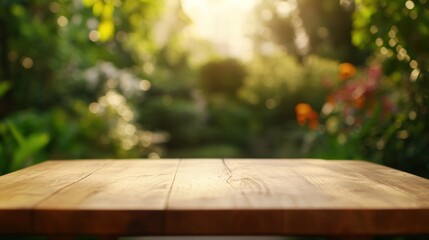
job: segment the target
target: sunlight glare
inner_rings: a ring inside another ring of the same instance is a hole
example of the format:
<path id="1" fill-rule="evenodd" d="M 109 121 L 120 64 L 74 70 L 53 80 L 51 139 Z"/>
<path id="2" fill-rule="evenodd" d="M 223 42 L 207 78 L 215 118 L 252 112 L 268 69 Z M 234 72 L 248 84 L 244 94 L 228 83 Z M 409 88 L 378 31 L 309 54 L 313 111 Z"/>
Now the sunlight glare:
<path id="1" fill-rule="evenodd" d="M 295 1 L 290 1 L 284 2 L 286 1 L 279 1 L 281 2 L 277 2 L 276 7 L 277 13 L 282 17 L 286 17 L 290 15 L 292 11 L 296 9 L 297 6 Z"/>
<path id="2" fill-rule="evenodd" d="M 252 53 L 252 45 L 251 41 L 246 35 L 250 31 L 252 24 L 248 22 L 254 7 L 259 0 L 182 0 L 182 5 L 185 12 L 192 20 L 191 32 L 198 37 L 209 40 L 220 53 L 224 55 L 242 58 L 243 59 L 250 58 Z"/>

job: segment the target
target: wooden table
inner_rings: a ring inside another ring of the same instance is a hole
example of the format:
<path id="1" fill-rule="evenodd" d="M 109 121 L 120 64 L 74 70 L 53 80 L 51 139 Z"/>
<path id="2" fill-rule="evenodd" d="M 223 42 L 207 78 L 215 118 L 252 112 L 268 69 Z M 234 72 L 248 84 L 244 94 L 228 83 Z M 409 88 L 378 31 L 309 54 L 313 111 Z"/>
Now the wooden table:
<path id="1" fill-rule="evenodd" d="M 429 234 L 429 180 L 386 167 L 362 161 L 289 160 L 285 159 L 272 160 L 204 159 L 172 159 L 168 160 L 93 160 L 49 161 L 0 177 L 0 234 L 6 235 L 21 234 L 44 235 L 101 235 L 105 236 L 158 235 L 322 235 L 331 236 L 413 234 Z"/>

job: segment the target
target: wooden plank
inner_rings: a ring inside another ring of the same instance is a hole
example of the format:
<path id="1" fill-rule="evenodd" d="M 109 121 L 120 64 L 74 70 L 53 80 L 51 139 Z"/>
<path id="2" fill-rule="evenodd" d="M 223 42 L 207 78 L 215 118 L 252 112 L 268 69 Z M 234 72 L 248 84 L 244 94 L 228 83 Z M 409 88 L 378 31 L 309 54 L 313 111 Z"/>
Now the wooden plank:
<path id="1" fill-rule="evenodd" d="M 426 195 L 429 191 L 429 181 L 385 167 L 369 163 L 352 161 L 292 160 L 226 160 L 200 161 L 181 161 L 169 200 L 166 218 L 166 234 L 234 234 L 339 235 L 356 234 L 361 235 L 384 234 L 429 233 L 429 199 Z M 414 186 L 416 190 L 407 189 L 404 183 Z M 393 177 L 397 180 L 388 180 Z"/>
<path id="2" fill-rule="evenodd" d="M 162 234 L 163 214 L 167 202 L 167 198 L 180 160 L 123 160 L 111 162 L 103 168 L 88 177 L 65 188 L 36 206 L 34 216 L 36 233 L 45 234 L 70 234 L 77 233 L 81 234 L 112 235 Z M 86 164 L 82 164 L 83 169 Z"/>
<path id="3" fill-rule="evenodd" d="M 167 205 L 167 209 L 209 209 L 230 208 L 234 206 L 239 207 L 241 203 L 234 201 L 235 191 L 228 183 L 230 176 L 229 170 L 224 164 L 223 159 L 183 159 L 180 163 Z"/>
<path id="4" fill-rule="evenodd" d="M 303 174 L 319 174 L 314 178 L 318 180 L 323 172 L 316 173 L 324 169 L 317 166 L 308 166 L 313 161 L 257 160 L 231 160 L 213 159 L 211 160 L 183 160 L 179 168 L 168 205 L 168 209 L 217 209 L 221 208 L 234 209 L 278 209 L 290 207 L 297 208 L 308 208 L 352 206 L 356 206 L 356 203 L 343 200 L 325 193 L 317 186 L 306 178 Z M 327 175 L 322 181 L 336 177 Z"/>
<path id="5" fill-rule="evenodd" d="M 80 168 L 82 161 L 48 161 L 0 177 L 0 233 L 30 233 L 32 229 L 31 209 L 40 202 L 65 187 L 86 177 L 101 168 L 107 161 L 93 161 L 87 164 L 85 168 Z"/>
<path id="6" fill-rule="evenodd" d="M 424 179 L 389 168 L 371 163 L 360 161 L 291 160 L 287 161 L 281 160 L 227 160 L 226 162 L 234 176 L 240 182 L 249 178 L 265 187 L 267 192 L 276 195 L 276 199 L 282 199 L 281 204 L 273 202 L 273 198 L 269 198 L 268 207 L 292 208 L 296 209 L 305 208 L 334 208 L 343 209 L 347 208 L 362 209 L 392 209 L 429 208 L 429 180 Z M 255 202 L 254 207 L 259 208 L 263 207 L 268 194 L 256 194 L 256 198 L 263 198 Z M 297 201 L 288 201 L 291 194 Z M 241 182 L 240 189 L 247 187 Z M 254 194 L 251 199 L 255 199 Z"/>
<path id="7" fill-rule="evenodd" d="M 322 161 L 320 160 L 270 160 L 266 159 L 250 160 L 243 160 L 225 160 L 225 163 L 231 171 L 231 178 L 229 182 L 239 193 L 243 200 L 240 206 L 252 209 L 283 209 L 281 208 L 306 209 L 331 208 L 356 206 L 356 202 L 345 201 L 344 199 L 328 194 L 310 179 L 314 175 L 316 181 L 320 181 L 322 186 L 336 188 L 335 179 L 337 177 L 325 172 L 319 167 L 311 165 L 312 162 Z"/>
<path id="8" fill-rule="evenodd" d="M 384 188 L 386 191 L 395 193 L 401 201 L 397 208 L 408 208 L 410 207 L 429 208 L 429 180 L 424 178 L 413 175 L 408 173 L 384 166 L 369 162 L 359 161 L 342 160 L 340 161 L 330 161 L 326 162 L 318 161 L 317 164 L 329 164 L 329 168 L 337 172 L 342 172 L 345 174 L 353 176 L 357 179 L 366 179 L 371 182 L 368 184 L 371 186 Z"/>
<path id="9" fill-rule="evenodd" d="M 74 234 L 105 235 L 301 235 L 330 235 L 334 236 L 396 234 L 429 234 L 429 180 L 389 168 L 366 162 L 356 161 L 291 160 L 185 159 L 181 160 L 66 161 L 48 162 L 0 177 L 0 233 L 22 233 L 66 235 Z"/>

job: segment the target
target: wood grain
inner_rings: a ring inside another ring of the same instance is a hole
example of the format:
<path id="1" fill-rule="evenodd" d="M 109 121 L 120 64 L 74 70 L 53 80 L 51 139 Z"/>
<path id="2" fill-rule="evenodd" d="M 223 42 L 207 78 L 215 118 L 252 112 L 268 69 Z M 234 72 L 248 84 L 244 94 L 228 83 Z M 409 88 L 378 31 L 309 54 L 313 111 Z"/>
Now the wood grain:
<path id="1" fill-rule="evenodd" d="M 356 161 L 291 160 L 215 160 L 183 160 L 179 168 L 168 205 L 169 209 L 216 209 L 220 208 L 237 209 L 269 209 L 290 208 L 297 209 L 320 208 L 359 208 L 388 209 L 422 207 L 429 208 L 429 181 L 418 177 L 385 167 L 369 163 Z"/>
<path id="2" fill-rule="evenodd" d="M 230 176 L 229 170 L 224 164 L 223 159 L 186 159 L 182 160 L 178 169 L 167 206 L 167 210 L 174 209 L 211 209 L 230 208 L 235 206 L 244 208 L 247 206 L 240 206 L 240 202 L 236 200 L 238 196 L 233 188 L 228 183 Z"/>
<path id="3" fill-rule="evenodd" d="M 98 171 L 92 174 L 84 179 L 62 189 L 56 194 L 37 205 L 36 209 L 70 209 L 74 210 L 81 209 L 100 209 L 104 210 L 111 209 L 128 209 L 163 210 L 167 203 L 167 195 L 169 191 L 180 160 L 119 160 L 111 162 Z"/>
<path id="4" fill-rule="evenodd" d="M 60 189 L 84 178 L 96 171 L 110 161 L 49 161 L 9 174 L 0 177 L 0 208 L 5 209 L 28 208 L 33 206 L 42 200 L 50 196 Z"/>
<path id="5" fill-rule="evenodd" d="M 0 177 L 0 233 L 17 232 L 27 233 L 32 231 L 32 218 L 30 210 L 36 206 L 41 201 L 51 196 L 61 189 L 69 185 L 86 177 L 101 168 L 101 167 L 109 161 L 93 161 L 89 162 L 75 161 L 49 161 L 9 174 Z M 85 163 L 85 168 L 80 167 Z"/>
<path id="6" fill-rule="evenodd" d="M 385 167 L 361 161 L 286 160 L 246 160 L 228 159 L 201 163 L 197 161 L 183 161 L 178 171 L 169 201 L 166 222 L 166 233 L 171 234 L 266 234 L 299 235 L 390 234 L 429 233 L 429 184 L 428 180 Z"/>
<path id="7" fill-rule="evenodd" d="M 279 159 L 172 159 L 167 160 L 75 161 L 63 161 L 47 162 L 0 177 L 0 233 L 24 233 L 62 235 L 78 234 L 101 235 L 317 235 L 345 236 L 356 235 L 429 234 L 429 180 L 383 166 L 362 161 L 331 161 L 311 159 L 290 160 Z"/>
<path id="8" fill-rule="evenodd" d="M 428 198 L 429 200 L 429 180 L 404 172 L 384 166 L 368 162 L 360 161 L 328 161 L 329 168 L 336 171 L 340 171 L 349 175 L 353 175 L 357 179 L 365 179 L 369 181 L 369 185 L 384 189 L 380 192 L 395 192 L 395 196 L 400 196 L 396 199 L 402 199 L 401 203 L 396 207 L 402 207 L 406 208 L 411 207 L 429 208 Z M 317 161 L 318 165 L 324 162 Z M 390 196 L 392 199 L 394 196 Z"/>
<path id="9" fill-rule="evenodd" d="M 122 234 L 126 233 L 133 234 L 142 233 L 158 234 L 162 232 L 163 216 L 163 211 L 166 207 L 168 195 L 180 160 L 123 160 L 112 162 L 90 176 L 65 188 L 36 206 L 35 211 L 35 232 L 49 234 L 54 233 L 69 234 L 77 232 L 84 234 Z"/>
<path id="10" fill-rule="evenodd" d="M 241 192 L 253 187 L 248 182 L 258 183 L 261 189 L 266 189 L 265 193 L 248 190 L 252 195 L 251 199 L 262 198 L 253 204 L 253 208 L 277 207 L 298 209 L 319 208 L 343 209 L 347 208 L 366 209 L 396 209 L 429 208 L 429 181 L 419 177 L 386 167 L 362 161 L 308 160 L 226 160 L 226 164 L 231 170 L 232 180 L 239 182 Z M 270 194 L 276 196 L 270 198 Z"/>

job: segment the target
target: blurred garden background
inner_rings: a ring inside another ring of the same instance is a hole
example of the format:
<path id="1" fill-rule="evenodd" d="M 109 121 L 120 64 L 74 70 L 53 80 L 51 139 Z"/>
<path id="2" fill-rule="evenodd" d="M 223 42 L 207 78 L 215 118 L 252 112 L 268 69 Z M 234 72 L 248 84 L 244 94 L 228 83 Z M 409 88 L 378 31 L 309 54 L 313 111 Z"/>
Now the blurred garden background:
<path id="1" fill-rule="evenodd" d="M 0 5 L 0 175 L 48 159 L 121 158 L 219 158 L 297 158 L 364 159 L 390 166 L 429 178 L 429 41 L 429 3 L 425 0 L 184 0 L 1 0 Z"/>

